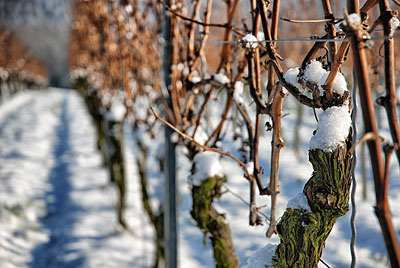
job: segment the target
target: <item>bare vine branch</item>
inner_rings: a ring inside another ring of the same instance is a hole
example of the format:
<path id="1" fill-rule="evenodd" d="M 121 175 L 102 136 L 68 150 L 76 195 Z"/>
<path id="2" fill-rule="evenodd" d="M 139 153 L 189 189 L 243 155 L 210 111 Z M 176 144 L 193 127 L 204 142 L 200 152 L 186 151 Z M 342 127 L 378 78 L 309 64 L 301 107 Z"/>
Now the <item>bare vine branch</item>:
<path id="1" fill-rule="evenodd" d="M 252 176 L 248 171 L 246 164 L 244 163 L 236 157 L 231 154 L 232 153 L 222 151 L 217 149 L 208 147 L 201 144 L 191 137 L 187 135 L 179 130 L 173 125 L 165 120 L 161 117 L 158 114 L 151 106 L 150 109 L 156 118 L 169 127 L 177 133 L 183 138 L 186 139 L 195 144 L 205 151 L 208 151 L 217 153 L 228 157 L 232 159 L 238 163 L 242 168 L 246 174 L 245 178 L 249 181 Z"/>
<path id="2" fill-rule="evenodd" d="M 209 23 L 205 23 L 201 21 L 196 20 L 185 16 L 179 13 L 175 10 L 174 10 L 170 7 L 163 1 L 162 0 L 158 0 L 167 10 L 176 16 L 186 21 L 198 24 L 199 25 L 212 27 L 216 27 L 228 29 L 234 32 L 240 36 L 244 36 L 244 34 L 239 30 L 235 27 L 231 25 L 227 24 Z"/>

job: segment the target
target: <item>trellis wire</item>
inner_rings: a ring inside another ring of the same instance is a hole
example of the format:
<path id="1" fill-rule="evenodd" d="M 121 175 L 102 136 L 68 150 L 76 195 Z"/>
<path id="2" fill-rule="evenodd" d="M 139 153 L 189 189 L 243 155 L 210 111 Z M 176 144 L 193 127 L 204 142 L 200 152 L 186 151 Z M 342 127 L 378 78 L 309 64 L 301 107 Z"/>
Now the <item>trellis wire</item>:
<path id="1" fill-rule="evenodd" d="M 344 42 L 349 41 L 351 40 L 346 38 L 330 39 L 319 38 L 305 37 L 300 37 L 298 38 L 293 38 L 273 40 L 250 41 L 246 41 L 249 43 L 275 43 L 296 42 Z M 241 45 L 243 42 L 242 40 L 228 41 L 211 40 L 206 42 L 206 44 L 214 45 L 231 44 L 237 45 Z M 367 41 L 372 40 L 370 41 L 384 40 L 395 39 L 399 39 L 400 35 L 396 35 L 394 36 L 382 36 L 366 38 L 363 40 Z M 187 44 L 191 41 L 187 40 L 183 40 L 185 41 L 173 41 L 180 44 Z M 203 41 L 197 40 L 193 43 L 196 44 L 201 44 L 202 42 Z M 167 43 L 164 41 L 160 41 L 161 45 L 165 45 Z"/>

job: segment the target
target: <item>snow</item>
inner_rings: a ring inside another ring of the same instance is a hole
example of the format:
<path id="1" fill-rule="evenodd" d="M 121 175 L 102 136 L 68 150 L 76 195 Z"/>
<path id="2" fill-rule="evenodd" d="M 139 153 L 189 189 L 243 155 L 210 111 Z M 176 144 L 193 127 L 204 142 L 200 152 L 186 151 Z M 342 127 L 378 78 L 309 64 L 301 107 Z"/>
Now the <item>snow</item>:
<path id="1" fill-rule="evenodd" d="M 298 79 L 298 75 L 300 71 L 299 67 L 296 67 L 288 69 L 288 71 L 283 74 L 284 79 L 290 84 L 294 86 L 299 89 L 300 93 L 304 95 L 307 95 L 307 90 L 301 85 L 297 82 L 299 78 Z"/>
<path id="2" fill-rule="evenodd" d="M 213 79 L 217 82 L 224 85 L 224 84 L 228 84 L 230 83 L 230 79 L 224 74 L 222 73 L 218 73 L 213 76 Z"/>
<path id="3" fill-rule="evenodd" d="M 317 84 L 319 82 L 323 75 L 324 75 L 328 72 L 322 67 L 322 63 L 314 59 L 307 65 L 307 66 L 304 73 L 304 80 L 313 82 Z"/>
<path id="4" fill-rule="evenodd" d="M 87 70 L 83 68 L 76 68 L 70 72 L 70 79 L 73 81 L 77 80 L 81 78 L 87 78 L 88 74 Z"/>
<path id="5" fill-rule="evenodd" d="M 299 73 L 299 67 L 294 67 L 296 68 L 290 68 L 283 76 L 286 81 L 292 85 L 295 86 L 297 85 L 297 81 L 298 79 L 297 77 Z"/>
<path id="6" fill-rule="evenodd" d="M 133 12 L 133 8 L 131 4 L 129 4 L 125 6 L 125 9 L 126 13 L 131 14 Z"/>
<path id="7" fill-rule="evenodd" d="M 174 132 L 170 137 L 170 141 L 173 143 L 178 143 L 179 139 L 179 134 L 176 132 Z"/>
<path id="8" fill-rule="evenodd" d="M 195 141 L 203 145 L 208 140 L 208 136 L 201 126 L 199 126 L 196 131 L 194 138 Z M 186 134 L 192 137 L 195 128 L 193 125 L 186 130 Z"/>
<path id="9" fill-rule="evenodd" d="M 338 72 L 335 77 L 333 84 L 333 89 L 332 87 L 333 92 L 334 92 L 342 96 L 343 96 L 344 92 L 348 91 L 347 87 L 347 83 L 343 74 L 339 72 Z M 322 89 L 321 84 L 322 86 L 325 82 L 330 72 L 327 72 L 323 78 L 320 79 L 324 82 L 323 83 L 319 82 L 320 84 L 319 83 L 320 90 Z M 326 75 L 326 79 L 325 77 Z"/>
<path id="10" fill-rule="evenodd" d="M 207 152 L 201 152 L 196 155 L 194 159 L 195 171 L 192 177 L 193 185 L 200 185 L 203 180 L 212 177 L 217 176 L 223 178 L 224 174 L 220 161 L 218 153 L 206 151 Z"/>
<path id="11" fill-rule="evenodd" d="M 126 108 L 122 101 L 115 97 L 114 97 L 112 101 L 111 100 L 111 105 L 109 110 L 106 114 L 106 118 L 111 121 L 120 122 L 123 120 L 126 113 Z"/>
<path id="12" fill-rule="evenodd" d="M 361 23 L 361 17 L 356 13 L 351 13 L 353 14 L 349 14 L 348 19 L 349 17 L 349 22 L 354 25 L 360 25 Z M 344 21 L 344 25 L 347 25 L 347 23 L 348 22 Z"/>
<path id="13" fill-rule="evenodd" d="M 242 268 L 259 268 L 272 267 L 272 258 L 275 254 L 276 249 L 278 245 L 268 244 L 265 247 L 261 248 L 254 253 L 247 261 L 246 265 L 242 266 Z"/>
<path id="14" fill-rule="evenodd" d="M 244 36 L 241 41 L 242 41 L 245 48 L 249 49 L 253 49 L 257 48 L 258 44 L 258 40 L 257 37 L 251 34 L 248 34 Z"/>
<path id="15" fill-rule="evenodd" d="M 237 81 L 235 84 L 234 96 L 233 96 L 235 101 L 239 104 L 244 104 L 243 93 L 244 87 L 244 83 L 241 81 Z"/>
<path id="16" fill-rule="evenodd" d="M 296 86 L 303 95 L 307 95 L 307 90 L 302 86 L 298 83 L 299 79 L 304 81 L 308 81 L 318 86 L 321 96 L 324 94 L 324 90 L 322 86 L 324 85 L 330 73 L 323 68 L 322 63 L 314 59 L 306 66 L 303 76 L 298 77 L 299 71 L 299 67 L 291 68 L 284 74 L 284 79 L 289 83 L 294 86 Z M 342 96 L 343 96 L 344 92 L 348 91 L 347 87 L 347 83 L 342 73 L 338 72 L 335 77 L 332 87 L 332 91 Z"/>
<path id="17" fill-rule="evenodd" d="M 400 20 L 396 17 L 392 17 L 390 21 L 391 35 L 393 35 L 399 26 L 400 24 Z"/>
<path id="18" fill-rule="evenodd" d="M 192 76 L 192 80 L 191 78 L 192 83 L 198 83 L 202 80 L 201 79 L 199 76 Z"/>
<path id="19" fill-rule="evenodd" d="M 265 39 L 265 35 L 263 31 L 259 31 L 257 34 L 257 40 L 260 41 L 264 41 Z"/>
<path id="20" fill-rule="evenodd" d="M 287 204 L 287 208 L 302 210 L 303 210 L 307 213 L 312 213 L 312 211 L 309 205 L 307 197 L 303 192 L 302 192 L 292 199 L 289 200 Z"/>
<path id="21" fill-rule="evenodd" d="M 246 166 L 247 168 L 247 170 L 250 175 L 254 173 L 254 163 L 253 161 L 249 161 Z"/>
<path id="22" fill-rule="evenodd" d="M 344 105 L 339 107 L 335 106 L 327 109 L 319 116 L 319 120 L 316 133 L 315 135 L 311 137 L 310 144 L 310 149 L 320 149 L 326 152 L 331 152 L 335 150 L 339 146 L 343 146 L 348 135 L 352 120 L 349 111 L 348 105 Z"/>

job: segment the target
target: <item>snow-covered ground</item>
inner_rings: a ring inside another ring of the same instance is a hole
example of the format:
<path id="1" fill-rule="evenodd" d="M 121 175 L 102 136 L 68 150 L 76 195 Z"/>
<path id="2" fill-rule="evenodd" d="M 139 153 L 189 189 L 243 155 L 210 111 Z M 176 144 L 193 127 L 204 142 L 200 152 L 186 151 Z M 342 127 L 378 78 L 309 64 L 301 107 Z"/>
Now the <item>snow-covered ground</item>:
<path id="1" fill-rule="evenodd" d="M 0 267 L 41 267 L 45 268 L 82 267 L 152 267 L 154 247 L 152 243 L 153 231 L 142 208 L 135 161 L 136 148 L 133 140 L 134 136 L 127 130 L 125 147 L 128 181 L 128 201 L 127 222 L 133 233 L 123 232 L 116 223 L 115 209 L 116 197 L 115 189 L 108 181 L 106 170 L 101 165 L 101 159 L 96 147 L 95 132 L 82 100 L 75 91 L 51 88 L 43 91 L 20 93 L 0 105 Z M 235 249 L 242 266 L 253 252 L 269 243 L 278 243 L 277 236 L 267 240 L 265 233 L 268 226 L 248 227 L 248 207 L 238 196 L 248 199 L 248 185 L 239 166 L 228 159 L 222 158 L 222 166 L 228 178 L 227 186 L 229 190 L 215 204 L 218 210 L 225 213 L 231 228 Z M 189 161 L 180 153 L 178 157 L 179 201 L 179 261 L 182 268 L 214 267 L 211 246 L 204 247 L 202 234 L 190 217 L 191 201 L 189 181 L 190 167 Z M 361 201 L 361 190 L 357 191 L 357 267 L 388 267 L 385 245 L 373 210 L 374 200 L 372 175 L 368 174 L 368 201 Z M 302 154 L 296 157 L 288 141 L 281 154 L 280 191 L 277 215 L 282 215 L 288 201 L 302 191 L 305 181 L 310 177 L 312 169 L 306 158 L 309 139 L 316 124 L 312 114 L 307 112 L 302 130 Z M 332 267 L 349 267 L 350 213 L 339 219 L 327 241 L 322 259 Z M 395 228 L 398 234 L 400 228 L 400 176 L 395 157 L 392 157 L 390 200 Z M 150 161 L 148 169 L 152 196 L 158 196 L 163 187 L 160 175 L 153 171 L 156 164 Z M 289 115 L 284 117 L 283 131 L 284 139 L 291 142 L 295 117 L 294 109 L 285 108 Z M 261 163 L 267 175 L 270 153 L 270 136 L 264 135 L 262 139 Z M 266 205 L 262 212 L 268 213 L 269 197 L 258 197 L 258 205 Z M 161 146 L 157 139 L 148 143 L 155 152 Z"/>

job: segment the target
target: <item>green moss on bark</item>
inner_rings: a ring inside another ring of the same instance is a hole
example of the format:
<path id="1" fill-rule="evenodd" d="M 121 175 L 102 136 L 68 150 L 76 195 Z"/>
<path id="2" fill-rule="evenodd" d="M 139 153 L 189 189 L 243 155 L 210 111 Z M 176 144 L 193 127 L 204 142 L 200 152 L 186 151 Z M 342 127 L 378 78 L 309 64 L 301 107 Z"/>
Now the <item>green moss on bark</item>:
<path id="1" fill-rule="evenodd" d="M 214 198 L 219 198 L 221 195 L 221 186 L 227 179 L 216 176 L 203 180 L 200 186 L 193 186 L 192 191 L 192 196 L 193 202 L 191 214 L 195 220 L 199 228 L 203 230 L 205 237 L 209 234 L 213 250 L 214 258 L 216 263 L 216 267 L 221 268 L 226 268 L 237 267 L 239 262 L 235 252 L 231 238 L 229 226 L 225 222 L 224 216 L 216 211 L 212 205 Z"/>
<path id="2" fill-rule="evenodd" d="M 345 147 L 338 147 L 334 152 L 328 153 L 318 149 L 309 151 L 309 159 L 313 166 L 314 170 L 312 176 L 305 186 L 303 192 L 307 197 L 312 213 L 308 213 L 304 210 L 288 208 L 281 219 L 277 227 L 277 231 L 280 238 L 280 243 L 277 248 L 273 260 L 273 267 L 317 267 L 320 259 L 325 242 L 331 231 L 337 219 L 348 211 L 351 180 L 351 172 L 352 158 L 351 153 L 347 151 L 352 142 L 348 142 Z"/>

